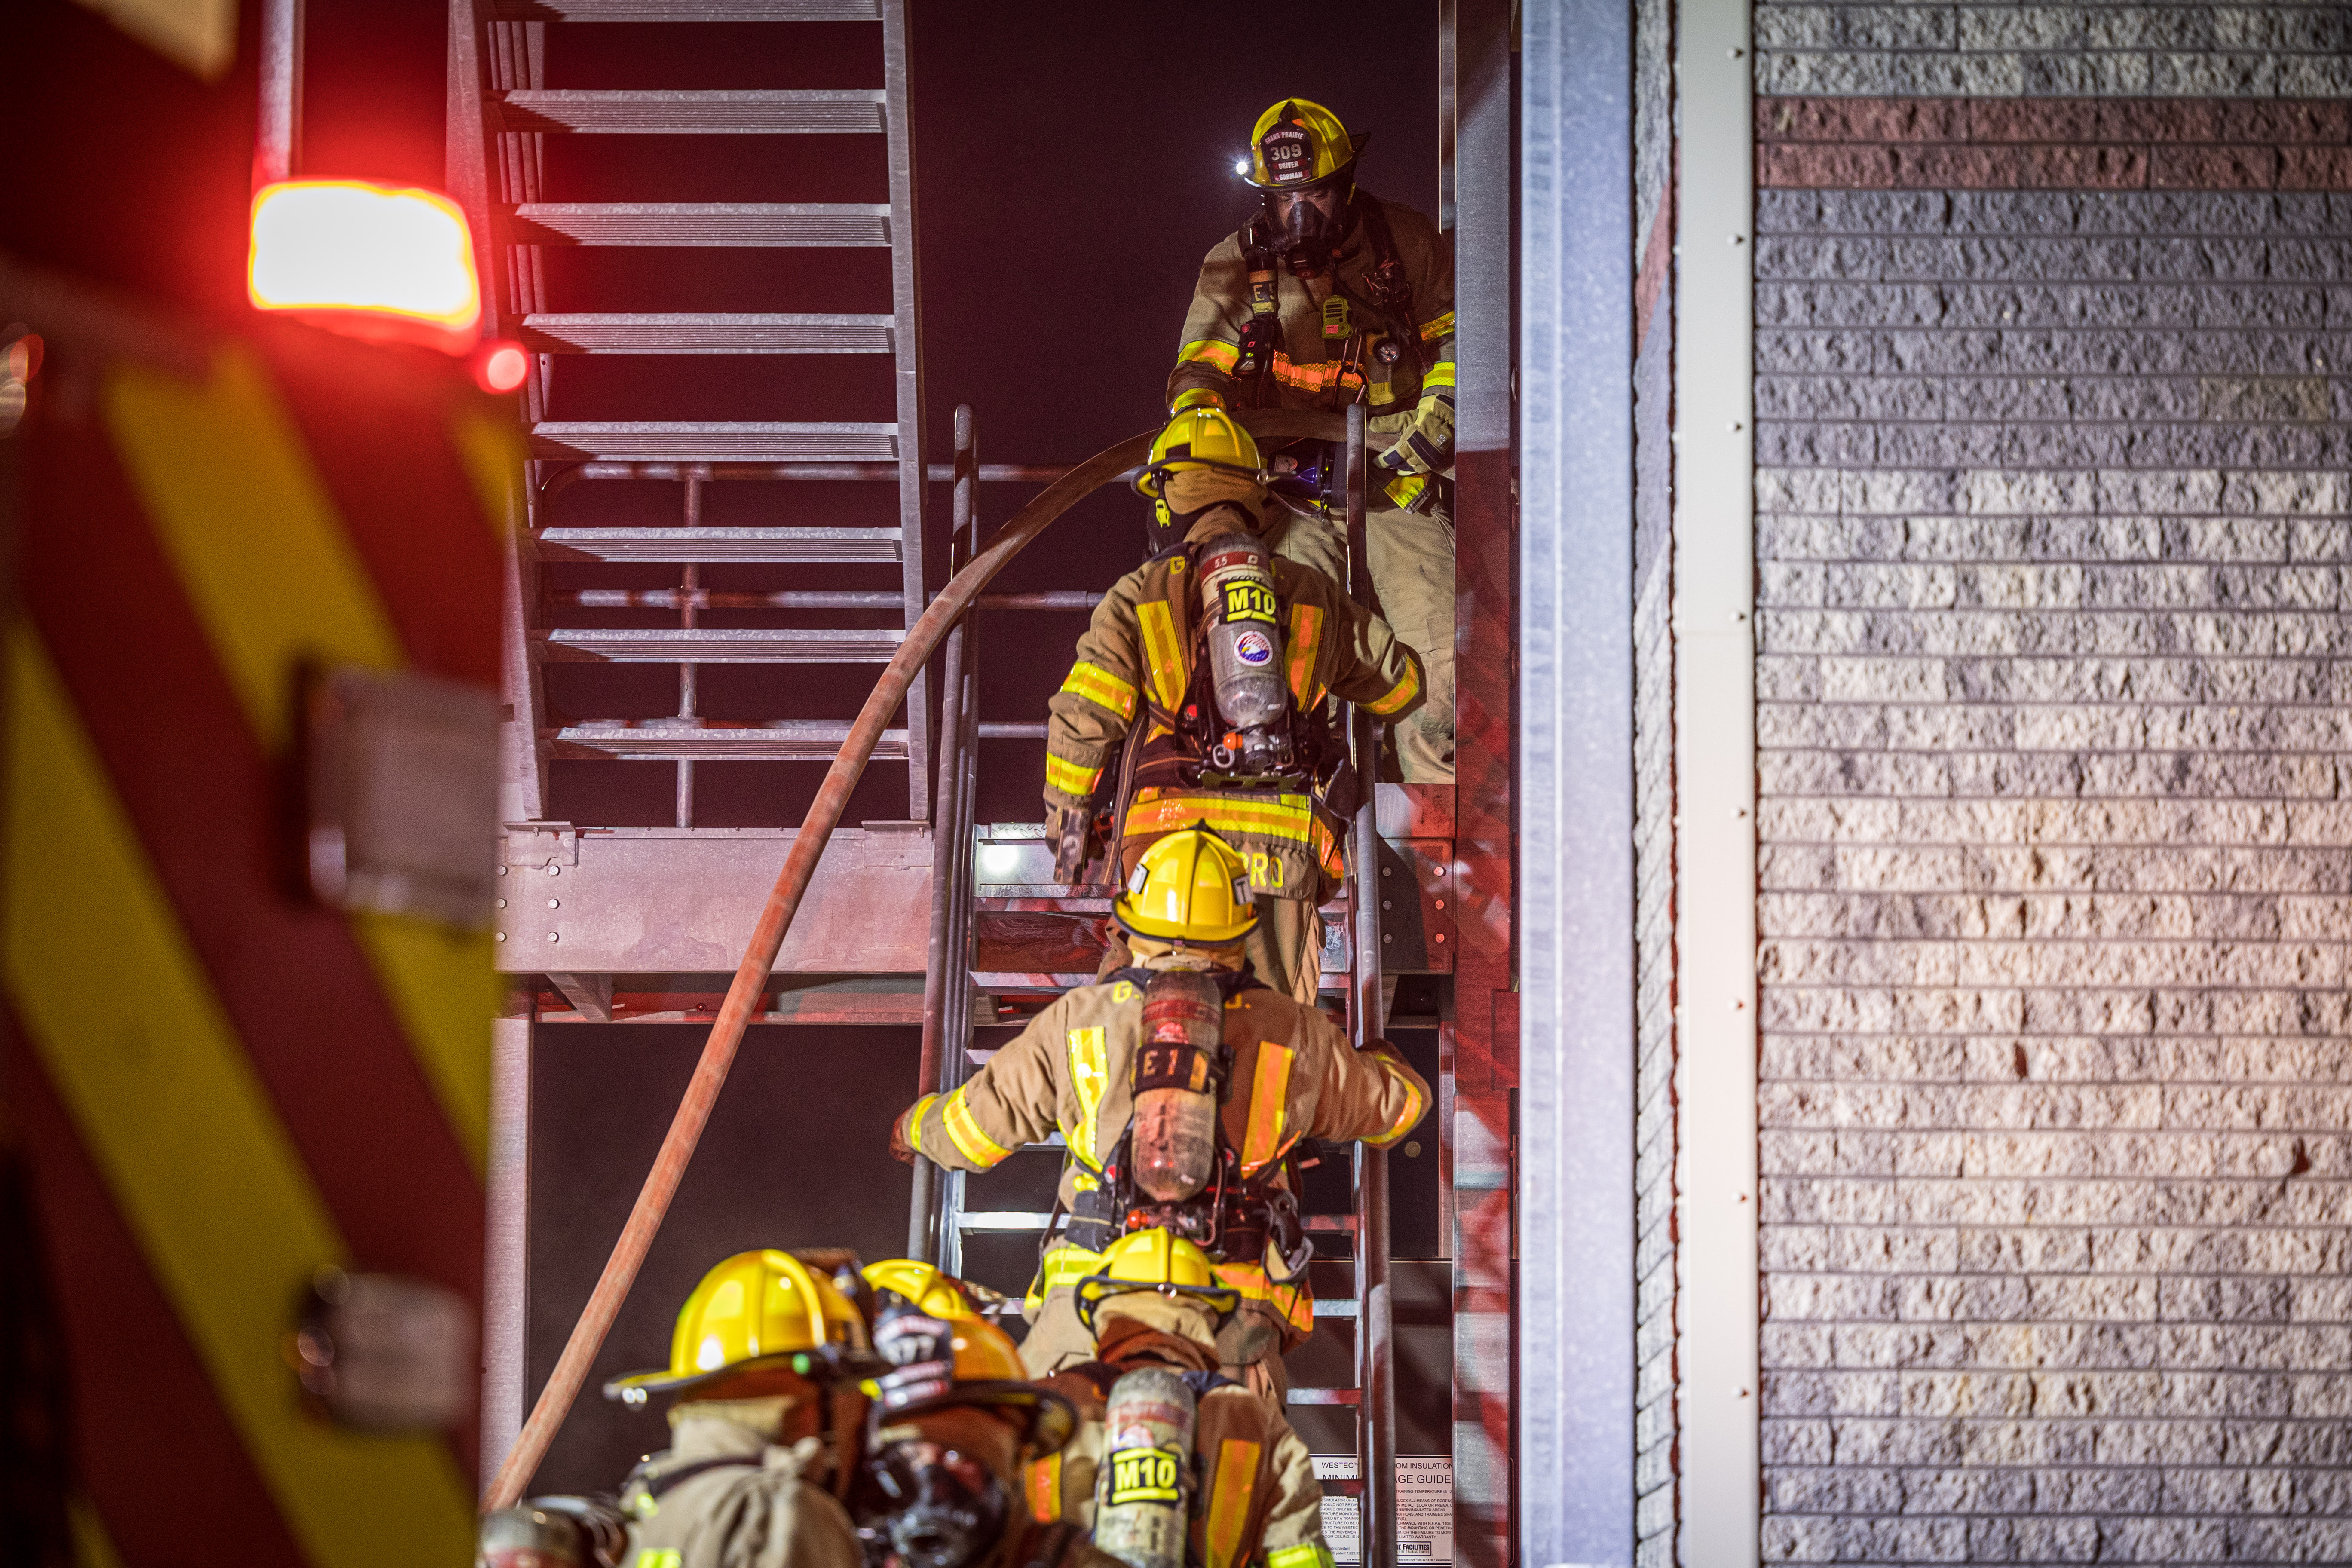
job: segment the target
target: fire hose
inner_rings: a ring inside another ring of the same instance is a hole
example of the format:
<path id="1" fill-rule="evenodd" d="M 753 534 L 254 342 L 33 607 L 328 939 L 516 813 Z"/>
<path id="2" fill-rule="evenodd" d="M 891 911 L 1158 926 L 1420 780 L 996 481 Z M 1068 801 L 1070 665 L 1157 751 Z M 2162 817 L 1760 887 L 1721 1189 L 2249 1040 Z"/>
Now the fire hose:
<path id="1" fill-rule="evenodd" d="M 866 700 L 807 812 L 752 934 L 673 1121 L 624 1228 L 552 1373 L 481 1502 L 484 1513 L 517 1504 L 575 1400 L 653 1242 L 702 1133 L 824 849 L 890 719 L 940 640 L 999 570 L 1075 503 L 1143 459 L 1159 432 L 1156 428 L 1116 444 L 1071 469 L 1014 514 L 930 603 L 905 637 Z M 1302 410 L 1253 412 L 1238 416 L 1255 436 L 1278 440 L 1341 437 L 1345 420 L 1338 414 Z"/>

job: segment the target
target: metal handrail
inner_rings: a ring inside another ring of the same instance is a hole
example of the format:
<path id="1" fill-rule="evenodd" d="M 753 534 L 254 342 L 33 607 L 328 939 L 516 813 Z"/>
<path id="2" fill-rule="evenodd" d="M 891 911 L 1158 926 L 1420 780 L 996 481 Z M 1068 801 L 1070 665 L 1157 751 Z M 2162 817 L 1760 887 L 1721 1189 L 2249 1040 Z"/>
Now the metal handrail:
<path id="1" fill-rule="evenodd" d="M 1359 1311 L 1356 1340 L 1359 1409 L 1357 1434 L 1359 1474 L 1370 1504 L 1364 1510 L 1361 1563 L 1370 1567 L 1395 1563 L 1396 1517 L 1391 1288 L 1389 1265 L 1389 1171 L 1387 1152 L 1359 1142 L 1354 1150 L 1358 1213 L 1353 1239 Z M 1369 710 L 1358 704 L 1349 710 L 1356 765 L 1362 797 L 1351 826 L 1355 884 L 1351 912 L 1353 944 L 1349 1015 L 1350 1043 L 1360 1052 L 1375 1043 L 1381 1036 L 1381 979 L 1380 901 L 1370 891 L 1377 881 L 1381 842 L 1377 828 L 1378 722 Z M 1344 471 L 1350 595 L 1368 609 L 1374 601 L 1368 552 L 1366 416 L 1362 404 L 1348 407 Z"/>

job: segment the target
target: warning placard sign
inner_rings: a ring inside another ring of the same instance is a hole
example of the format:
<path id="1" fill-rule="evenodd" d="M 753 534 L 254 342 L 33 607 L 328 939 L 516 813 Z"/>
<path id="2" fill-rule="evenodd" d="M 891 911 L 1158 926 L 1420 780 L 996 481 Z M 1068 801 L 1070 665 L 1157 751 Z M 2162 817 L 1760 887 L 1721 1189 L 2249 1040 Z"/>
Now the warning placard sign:
<path id="1" fill-rule="evenodd" d="M 1452 1521 L 1452 1475 L 1450 1456 L 1399 1455 L 1395 1462 L 1398 1521 L 1397 1563 L 1402 1568 L 1449 1568 L 1453 1561 Z M 1357 1498 L 1335 1495 L 1323 1498 L 1322 1522 L 1325 1538 L 1338 1563 L 1363 1568 Z M 1313 1461 L 1318 1480 L 1353 1480 L 1359 1473 L 1354 1456 L 1316 1455 Z"/>

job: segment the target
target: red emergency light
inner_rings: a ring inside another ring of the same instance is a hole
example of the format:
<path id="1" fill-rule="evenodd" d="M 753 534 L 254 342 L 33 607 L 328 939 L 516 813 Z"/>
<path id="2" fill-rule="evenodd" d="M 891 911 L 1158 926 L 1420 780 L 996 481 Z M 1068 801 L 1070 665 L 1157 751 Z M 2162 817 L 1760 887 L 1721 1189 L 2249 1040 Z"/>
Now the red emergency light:
<path id="1" fill-rule="evenodd" d="M 481 295 L 467 221 L 458 205 L 436 192 L 348 180 L 303 179 L 268 184 L 254 196 L 248 271 L 249 298 L 261 310 L 299 314 L 329 328 L 364 337 L 424 342 L 460 355 L 473 353 L 481 315 Z"/>

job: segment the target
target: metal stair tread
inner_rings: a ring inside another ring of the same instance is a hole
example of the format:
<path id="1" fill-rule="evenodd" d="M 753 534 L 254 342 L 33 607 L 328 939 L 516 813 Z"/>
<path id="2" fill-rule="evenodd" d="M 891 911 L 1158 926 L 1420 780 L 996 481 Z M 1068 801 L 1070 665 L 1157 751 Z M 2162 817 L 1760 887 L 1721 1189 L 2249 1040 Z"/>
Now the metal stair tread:
<path id="1" fill-rule="evenodd" d="M 878 0 L 495 0 L 493 15 L 499 21 L 601 23 L 669 23 L 876 21 L 882 19 Z"/>
<path id="2" fill-rule="evenodd" d="M 906 634 L 897 628 L 745 629 L 697 627 L 635 629 L 562 628 L 532 634 L 532 646 L 548 663 L 886 663 L 893 657 Z"/>
<path id="3" fill-rule="evenodd" d="M 501 208 L 513 239 L 519 243 L 595 246 L 886 247 L 890 244 L 890 210 L 887 204 L 719 203 L 530 203 Z"/>
<path id="4" fill-rule="evenodd" d="M 897 563 L 902 559 L 903 539 L 898 530 L 890 528 L 548 528 L 535 539 L 542 560 L 563 561 L 690 563 Z"/>
<path id="5" fill-rule="evenodd" d="M 885 132 L 887 94 L 883 89 L 727 90 L 642 89 L 600 90 L 519 89 L 485 95 L 485 107 L 499 130 L 509 133 L 551 132 L 620 134 L 880 134 Z"/>
<path id="6" fill-rule="evenodd" d="M 541 353 L 656 354 L 887 354 L 894 352 L 896 319 L 887 314 L 740 313 L 732 312 L 549 312 L 524 315 L 517 332 L 525 348 Z"/>
<path id="7" fill-rule="evenodd" d="M 830 761 L 852 727 L 847 721 L 735 721 L 671 719 L 590 721 L 540 731 L 559 756 L 660 761 Z M 908 745 L 906 730 L 885 731 L 874 752 L 875 760 L 905 761 Z"/>
<path id="8" fill-rule="evenodd" d="M 572 460 L 758 462 L 853 462 L 898 460 L 898 427 L 895 423 L 864 422 L 624 421 L 541 421 L 530 426 L 529 436 L 533 457 Z"/>

